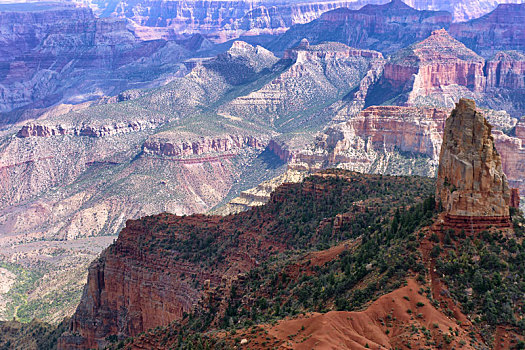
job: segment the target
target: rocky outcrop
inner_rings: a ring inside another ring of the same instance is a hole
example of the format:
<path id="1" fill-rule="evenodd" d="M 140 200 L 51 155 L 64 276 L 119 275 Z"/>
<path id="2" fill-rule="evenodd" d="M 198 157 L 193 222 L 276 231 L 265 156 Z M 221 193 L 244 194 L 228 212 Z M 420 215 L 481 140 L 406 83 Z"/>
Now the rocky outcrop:
<path id="1" fill-rule="evenodd" d="M 184 157 L 226 152 L 236 152 L 245 148 L 261 149 L 266 146 L 266 142 L 259 140 L 252 136 L 228 135 L 228 136 L 217 138 L 202 137 L 194 141 L 186 140 L 181 140 L 177 143 L 171 140 L 160 137 L 149 138 L 144 144 L 143 149 L 144 153 L 173 157 Z"/>
<path id="2" fill-rule="evenodd" d="M 201 312 L 208 314 L 206 327 L 218 328 L 230 315 L 232 295 L 244 306 L 251 306 L 256 300 L 246 283 L 252 282 L 253 269 L 265 266 L 269 259 L 280 256 L 284 251 L 292 251 L 303 245 L 316 244 L 321 238 L 315 232 L 323 227 L 320 222 L 332 222 L 336 215 L 352 210 L 363 219 L 366 214 L 358 208 L 370 208 L 378 213 L 400 202 L 406 203 L 432 191 L 432 181 L 428 179 L 390 178 L 386 182 L 382 176 L 360 174 L 338 170 L 331 170 L 309 177 L 299 184 L 283 184 L 277 188 L 266 205 L 249 211 L 227 216 L 202 215 L 180 216 L 164 213 L 127 222 L 118 239 L 91 266 L 81 302 L 71 320 L 69 331 L 61 337 L 59 349 L 104 348 L 114 336 L 119 340 L 138 336 L 152 328 L 166 326 L 173 321 L 182 320 L 184 312 L 191 313 L 201 320 Z M 297 239 L 298 233 L 288 225 L 301 218 L 294 209 L 299 202 L 311 211 L 305 219 L 312 228 L 311 238 L 304 243 Z M 330 199 L 336 202 L 342 201 L 341 207 L 330 212 L 321 204 Z M 306 262 L 309 256 L 301 253 L 298 257 Z M 361 200 L 364 192 L 368 195 L 367 200 Z"/>
<path id="3" fill-rule="evenodd" d="M 435 176 L 437 169 L 445 123 L 449 110 L 443 109 L 390 106 L 373 106 L 367 108 L 357 115 L 350 117 L 348 121 L 330 127 L 318 136 L 314 144 L 294 152 L 289 168 L 302 171 L 314 171 L 330 167 L 337 167 L 371 173 L 412 174 Z M 525 172 L 525 121 L 520 121 L 514 128 L 516 136 L 508 136 L 501 130 L 510 130 L 516 121 L 507 114 L 484 110 L 483 112 L 489 121 L 497 129 L 492 131 L 496 148 L 501 156 L 502 166 L 511 187 L 518 188 L 523 196 L 525 192 L 525 184 L 523 180 Z"/>
<path id="4" fill-rule="evenodd" d="M 160 122 L 153 120 L 149 121 L 145 121 L 135 120 L 137 121 L 119 122 L 107 125 L 83 125 L 76 127 L 65 125 L 52 125 L 31 123 L 23 125 L 16 135 L 21 138 L 30 137 L 47 137 L 65 135 L 95 137 L 103 137 L 152 129 L 160 125 Z"/>
<path id="5" fill-rule="evenodd" d="M 436 193 L 436 200 L 443 208 L 446 213 L 453 217 L 463 216 L 470 217 L 509 217 L 510 192 L 506 177 L 502 168 L 501 158 L 496 148 L 491 132 L 492 127 L 483 116 L 476 109 L 474 101 L 465 99 L 461 99 L 447 120 L 440 155 Z"/>

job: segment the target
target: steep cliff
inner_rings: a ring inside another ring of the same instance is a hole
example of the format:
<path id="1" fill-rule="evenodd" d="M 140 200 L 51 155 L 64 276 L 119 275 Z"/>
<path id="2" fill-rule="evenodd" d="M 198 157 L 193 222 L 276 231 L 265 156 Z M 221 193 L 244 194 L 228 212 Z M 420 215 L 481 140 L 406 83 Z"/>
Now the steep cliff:
<path id="1" fill-rule="evenodd" d="M 503 52 L 498 52 L 496 55 L 486 62 L 485 69 L 485 73 L 487 77 L 487 90 L 502 88 L 516 90 L 525 89 L 525 55 L 516 51 L 505 51 Z"/>
<path id="2" fill-rule="evenodd" d="M 373 106 L 367 108 L 357 115 L 350 117 L 347 122 L 333 125 L 318 135 L 314 143 L 303 149 L 294 150 L 289 168 L 300 171 L 313 171 L 331 166 L 371 173 L 406 174 L 416 174 L 430 176 L 436 175 L 445 123 L 449 110 L 445 109 L 389 106 Z M 502 166 L 511 186 L 519 189 L 522 195 L 525 194 L 525 184 L 523 180 L 525 168 L 521 165 L 525 156 L 524 151 L 525 132 L 521 121 L 516 124 L 516 120 L 507 114 L 488 110 L 482 112 L 496 129 L 492 132 L 496 148 L 501 156 Z M 515 136 L 509 136 L 501 130 L 511 130 L 515 126 Z"/>
<path id="3" fill-rule="evenodd" d="M 395 0 L 383 5 L 367 5 L 358 10 L 353 10 L 345 8 L 338 9 L 324 13 L 320 18 L 307 24 L 294 26 L 272 44 L 272 49 L 283 50 L 297 44 L 301 39 L 307 38 L 313 45 L 324 41 L 334 41 L 344 43 L 352 47 L 364 49 L 370 49 L 390 54 L 419 40 L 426 38 L 433 30 L 448 28 L 452 20 L 450 13 L 437 11 L 417 11 L 399 0 Z"/>
<path id="4" fill-rule="evenodd" d="M 523 55 L 516 51 L 509 51 L 499 52 L 487 60 L 477 54 L 462 43 L 454 38 L 444 28 L 435 31 L 425 40 L 398 51 L 386 62 L 381 79 L 368 89 L 365 101 L 365 105 L 387 104 L 425 106 L 431 106 L 441 108 L 452 108 L 455 100 L 460 96 L 464 96 L 478 100 L 482 107 L 498 110 L 504 109 L 515 117 L 519 117 L 525 112 L 523 100 L 525 93 L 523 86 L 525 79 L 523 71 Z"/>
<path id="5" fill-rule="evenodd" d="M 464 43 L 470 48 L 483 55 L 488 57 L 494 54 L 498 51 L 507 50 L 519 50 L 523 51 L 525 46 L 525 29 L 522 25 L 525 19 L 525 4 L 499 4 L 495 10 L 479 18 L 461 23 L 454 23 L 450 28 L 451 35 Z"/>
<path id="6" fill-rule="evenodd" d="M 447 120 L 441 148 L 436 191 L 436 200 L 443 208 L 446 213 L 455 216 L 485 216 L 504 217 L 509 215 L 510 192 L 505 174 L 502 169 L 501 158 L 496 148 L 491 132 L 492 127 L 476 109 L 474 101 L 465 99 L 461 99 Z"/>
<path id="7" fill-rule="evenodd" d="M 386 90 L 393 90 L 382 97 L 383 101 L 398 95 L 399 103 L 403 100 L 410 104 L 428 104 L 437 100 L 442 104 L 446 105 L 454 94 L 463 87 L 475 93 L 485 91 L 486 79 L 484 75 L 484 59 L 469 49 L 465 45 L 451 37 L 444 28 L 435 31 L 426 39 L 396 53 L 393 57 L 385 66 L 379 89 Z M 374 101 L 378 96 L 371 95 L 369 100 Z"/>
<path id="8" fill-rule="evenodd" d="M 314 170 L 332 166 L 370 173 L 416 174 L 432 176 L 435 171 L 441 142 L 441 135 L 446 117 L 446 111 L 437 109 L 427 108 L 384 106 L 374 106 L 366 109 L 345 123 L 337 124 L 329 128 L 318 138 L 314 147 L 299 152 L 290 166 L 295 169 Z M 415 161 L 409 161 L 410 155 L 403 163 L 399 157 L 403 154 L 411 154 Z M 417 157 L 424 157 L 418 163 Z"/>
<path id="9" fill-rule="evenodd" d="M 104 252 L 100 258 L 92 264 L 82 300 L 71 322 L 69 332 L 62 337 L 60 344 L 62 349 L 102 347 L 110 342 L 112 335 L 119 339 L 137 335 L 151 328 L 182 320 L 184 313 L 203 312 L 207 315 L 200 318 L 206 327 L 219 325 L 231 309 L 238 307 L 223 301 L 238 292 L 242 299 L 244 283 L 249 282 L 248 272 L 286 250 L 304 249 L 324 240 L 341 240 L 341 236 L 329 229 L 338 214 L 349 211 L 360 220 L 371 222 L 374 216 L 359 209 L 366 203 L 374 203 L 375 211 L 385 211 L 397 204 L 406 205 L 423 194 L 429 193 L 433 185 L 431 180 L 410 178 L 387 178 L 388 186 L 382 186 L 384 180 L 380 175 L 373 176 L 341 171 L 328 171 L 308 178 L 302 184 L 285 184 L 279 187 L 266 205 L 250 211 L 224 217 L 197 215 L 182 217 L 169 214 L 162 214 L 127 222 L 117 241 Z M 295 228 L 285 223 L 294 221 L 304 213 L 304 222 Z M 327 201 L 333 205 L 317 205 Z M 404 194 L 397 197 L 394 192 Z M 366 192 L 367 198 L 362 200 Z"/>

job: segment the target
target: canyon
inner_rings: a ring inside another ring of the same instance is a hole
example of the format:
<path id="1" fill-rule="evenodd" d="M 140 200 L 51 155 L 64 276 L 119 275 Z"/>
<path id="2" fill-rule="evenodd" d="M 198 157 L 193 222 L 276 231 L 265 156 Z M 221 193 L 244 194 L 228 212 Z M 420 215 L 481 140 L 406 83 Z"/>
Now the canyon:
<path id="1" fill-rule="evenodd" d="M 157 86 L 176 75 L 178 71 L 185 72 L 181 61 L 192 56 L 192 51 L 175 41 L 155 40 L 144 41 L 136 37 L 125 19 L 97 18 L 88 8 L 68 6 L 57 4 L 31 11 L 26 9 L 30 4 L 19 6 L 15 5 L 0 9 L 0 21 L 2 28 L 0 75 L 0 125 L 4 125 L 28 118 L 38 113 L 31 112 L 61 103 L 76 104 L 110 95 L 116 95 L 122 91 L 134 88 Z"/>
<path id="2" fill-rule="evenodd" d="M 374 0 L 370 1 L 356 0 L 319 1 L 311 3 L 286 1 L 254 2 L 236 1 L 200 3 L 193 1 L 172 0 L 168 1 L 150 0 L 141 2 L 124 0 L 109 2 L 91 0 L 86 2 L 100 17 L 128 18 L 138 27 L 137 31 L 147 34 L 167 37 L 197 32 L 207 34 L 215 40 L 224 40 L 238 37 L 239 35 L 272 34 L 282 33 L 292 25 L 308 23 L 316 19 L 325 12 L 339 8 L 347 8 L 356 10 L 368 4 L 384 4 L 389 0 Z M 523 4 L 523 0 L 507 0 L 503 1 L 483 0 L 471 0 L 467 2 L 458 0 L 436 1 L 406 0 L 406 4 L 419 10 L 447 11 L 452 14 L 453 22 L 462 22 L 481 17 L 495 9 L 498 3 Z"/>
<path id="3" fill-rule="evenodd" d="M 255 9 L 245 26 L 234 22 L 226 34 L 212 34 L 229 26 L 225 10 L 207 34 L 197 33 L 215 14 L 204 13 L 193 29 L 178 13 L 180 3 L 172 1 L 165 16 L 175 14 L 176 19 L 156 22 L 147 13 L 127 20 L 136 11 L 111 12 L 61 5 L 34 11 L 0 11 L 6 39 L 0 46 L 6 60 L 1 66 L 2 104 L 0 143 L 0 254 L 17 281 L 11 291 L 19 290 L 22 282 L 30 299 L 3 293 L 0 302 L 7 305 L 3 318 L 11 318 L 17 306 L 26 321 L 35 316 L 55 323 L 71 313 L 79 300 L 88 262 L 113 240 L 129 220 L 168 211 L 181 216 L 211 211 L 225 214 L 264 204 L 280 183 L 301 181 L 312 172 L 332 167 L 371 173 L 435 176 L 446 118 L 459 96 L 474 98 L 494 128 L 493 135 L 510 186 L 524 193 L 523 122 L 517 119 L 525 114 L 525 68 L 520 23 L 523 5 L 500 6 L 482 18 L 456 24 L 450 13 L 439 11 L 418 11 L 397 0 L 383 5 L 368 5 L 359 10 L 339 8 L 335 1 L 307 7 L 293 3 L 289 14 L 278 6 L 272 10 L 292 17 L 267 22 L 263 8 Z M 176 38 L 169 27 L 187 24 L 188 35 Z M 246 41 L 215 43 L 241 34 Z M 169 310 L 168 317 L 179 317 L 181 310 Z M 35 279 L 20 280 L 26 272 Z M 509 31 L 517 35 L 498 37 Z M 503 15 L 508 21 L 496 24 Z M 50 287 L 53 276 L 60 278 Z"/>
<path id="4" fill-rule="evenodd" d="M 219 53 L 235 39 L 240 37 L 256 45 L 260 44 L 279 54 L 299 44 L 306 37 L 312 45 L 327 41 L 337 41 L 356 48 L 380 51 L 384 54 L 393 54 L 398 50 L 426 38 L 435 30 L 445 28 L 457 39 L 487 59 L 504 50 L 523 50 L 522 24 L 524 4 L 502 4 L 484 17 L 454 24 L 451 14 L 434 5 L 423 11 L 419 11 L 398 0 L 386 4 L 374 5 L 359 1 L 341 2 L 321 2 L 313 4 L 249 4 L 242 2 L 223 2 L 199 9 L 195 2 L 169 1 L 162 4 L 152 1 L 139 6 L 134 2 L 92 3 L 92 8 L 70 5 L 66 2 L 39 5 L 32 4 L 4 5 L 0 10 L 4 27 L 1 48 L 4 59 L 0 64 L 0 124 L 3 126 L 39 116 L 48 108 L 61 103 L 76 104 L 87 101 L 96 101 L 132 89 L 149 88 L 165 84 L 174 78 L 188 73 L 195 63 Z M 479 37 L 478 33 L 486 33 L 487 38 Z M 501 33 L 515 33 L 501 38 Z M 519 97 L 514 102 L 519 104 Z"/>
<path id="5" fill-rule="evenodd" d="M 277 188 L 267 204 L 234 215 L 222 216 L 195 215 L 180 217 L 165 213 L 128 222 L 116 241 L 91 266 L 83 296 L 66 332 L 60 337 L 58 349 L 118 347 L 159 349 L 166 345 L 203 344 L 220 349 L 244 344 L 263 349 L 268 343 L 306 348 L 316 344 L 368 347 L 372 345 L 388 346 L 427 346 L 434 348 L 461 346 L 502 349 L 522 341 L 515 313 L 521 314 L 520 288 L 514 279 L 524 280 L 519 267 L 486 265 L 473 258 L 481 251 L 499 244 L 502 259 L 522 264 L 524 259 L 508 256 L 512 242 L 523 238 L 520 226 L 525 220 L 521 214 L 511 214 L 509 207 L 511 195 L 488 121 L 477 110 L 474 101 L 462 98 L 446 120 L 440 151 L 437 181 L 414 176 L 367 175 L 339 169 L 325 170 L 309 176 L 299 183 L 286 183 Z M 497 284 L 485 286 L 477 283 L 476 267 L 488 274 L 500 276 L 504 289 Z M 465 232 L 458 217 L 468 217 L 476 224 L 491 221 L 482 232 Z M 466 272 L 459 278 L 452 265 L 457 259 L 456 250 L 464 256 Z M 483 297 L 487 289 L 506 299 L 505 304 L 496 304 L 490 296 Z M 443 118 L 431 110 L 425 110 L 427 117 Z M 489 326 L 497 339 L 483 335 Z M 492 225 L 504 216 L 506 225 Z M 440 220 L 450 216 L 444 228 Z M 473 315 L 484 316 L 472 323 Z M 317 293 L 314 286 L 323 287 Z"/>

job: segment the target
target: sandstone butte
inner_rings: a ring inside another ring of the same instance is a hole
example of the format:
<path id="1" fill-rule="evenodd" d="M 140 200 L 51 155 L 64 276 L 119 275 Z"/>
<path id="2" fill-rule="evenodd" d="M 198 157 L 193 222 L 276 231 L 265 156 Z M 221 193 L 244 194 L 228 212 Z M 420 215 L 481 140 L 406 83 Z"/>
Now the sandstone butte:
<path id="1" fill-rule="evenodd" d="M 443 208 L 446 215 L 446 221 L 456 226 L 464 224 L 483 225 L 510 226 L 509 213 L 509 205 L 511 201 L 511 191 L 508 185 L 506 176 L 503 172 L 501 158 L 495 146 L 494 139 L 491 134 L 492 127 L 480 112 L 476 110 L 475 101 L 467 99 L 461 99 L 446 122 L 440 154 L 436 191 L 436 203 Z"/>

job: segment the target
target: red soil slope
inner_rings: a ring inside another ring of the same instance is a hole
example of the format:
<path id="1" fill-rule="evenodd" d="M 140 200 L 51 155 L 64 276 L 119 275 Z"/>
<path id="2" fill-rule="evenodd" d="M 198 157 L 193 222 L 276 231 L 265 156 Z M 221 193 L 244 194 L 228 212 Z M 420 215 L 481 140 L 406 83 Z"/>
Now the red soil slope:
<path id="1" fill-rule="evenodd" d="M 283 320 L 274 326 L 265 325 L 253 331 L 235 336 L 252 349 L 278 348 L 283 349 L 362 349 L 368 347 L 372 349 L 385 348 L 415 349 L 428 348 L 437 348 L 440 343 L 443 349 L 453 348 L 472 349 L 468 333 L 471 325 L 467 323 L 461 326 L 431 305 L 430 301 L 426 297 L 421 286 L 413 280 L 409 280 L 407 285 L 381 297 L 370 305 L 365 311 L 357 312 L 331 311 L 325 314 L 314 313 L 292 319 Z M 241 339 L 247 339 L 247 343 Z"/>

